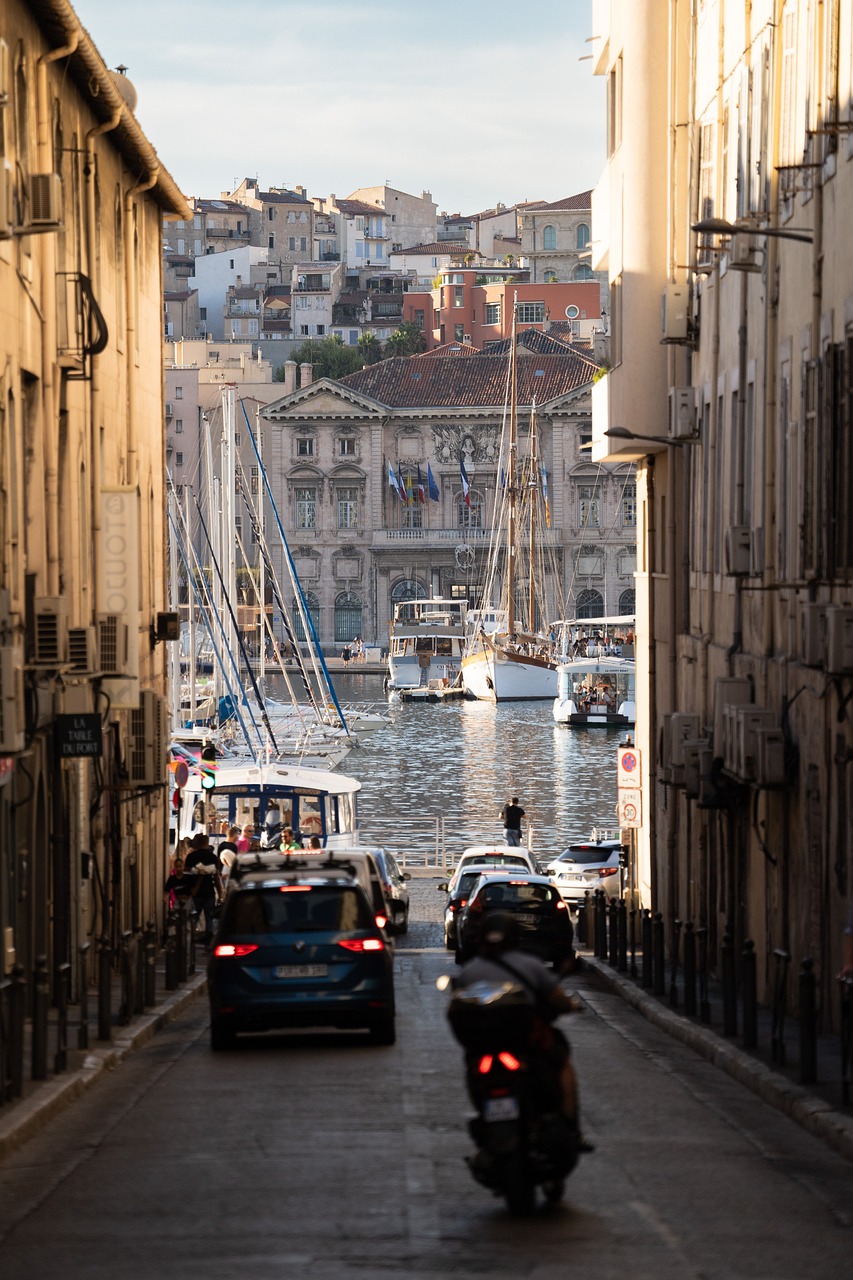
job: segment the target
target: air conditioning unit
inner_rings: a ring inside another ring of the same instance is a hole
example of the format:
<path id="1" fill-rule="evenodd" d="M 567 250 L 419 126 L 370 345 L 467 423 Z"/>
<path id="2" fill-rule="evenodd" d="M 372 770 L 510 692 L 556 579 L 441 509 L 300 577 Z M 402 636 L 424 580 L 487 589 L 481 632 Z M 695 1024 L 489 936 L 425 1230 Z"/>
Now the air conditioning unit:
<path id="1" fill-rule="evenodd" d="M 828 673 L 836 675 L 853 673 L 853 608 L 845 607 L 828 608 L 826 616 L 827 632 L 826 657 L 826 669 Z"/>
<path id="2" fill-rule="evenodd" d="M 131 786 L 155 786 L 166 782 L 166 720 L 164 700 L 152 690 L 143 690 L 140 694 L 139 707 L 130 710 L 130 725 L 128 749 L 128 773 Z"/>
<path id="3" fill-rule="evenodd" d="M 674 342 L 685 341 L 688 336 L 689 287 L 685 285 L 667 285 L 662 298 L 662 329 L 664 341 Z"/>
<path id="4" fill-rule="evenodd" d="M 757 245 L 748 234 L 738 233 L 732 237 L 728 255 L 730 268 L 735 270 L 757 272 L 762 271 L 763 261 L 763 251 L 760 245 Z"/>
<path id="5" fill-rule="evenodd" d="M 785 739 L 782 730 L 777 727 L 763 727 L 756 730 L 754 736 L 756 749 L 754 783 L 759 789 L 772 788 L 785 786 L 787 782 L 785 763 Z"/>
<path id="6" fill-rule="evenodd" d="M 29 225 L 36 227 L 47 227 L 60 226 L 62 211 L 62 181 L 60 175 L 56 173 L 32 174 L 29 181 L 30 209 Z"/>
<path id="7" fill-rule="evenodd" d="M 674 785 L 683 785 L 684 779 L 684 746 L 685 742 L 697 739 L 699 735 L 699 715 L 690 713 L 676 713 L 668 717 L 668 731 L 669 763 L 671 767 L 671 780 Z"/>
<path id="8" fill-rule="evenodd" d="M 170 419 L 173 415 L 173 403 L 166 401 L 165 404 L 165 416 Z"/>
<path id="9" fill-rule="evenodd" d="M 749 575 L 751 567 L 751 529 L 747 526 L 733 526 L 726 530 L 725 540 L 726 572 L 732 576 Z"/>
<path id="10" fill-rule="evenodd" d="M 669 391 L 669 417 L 668 432 L 670 439 L 691 439 L 697 435 L 696 392 L 694 386 L 686 387 L 672 387 Z"/>
<path id="11" fill-rule="evenodd" d="M 10 754 L 24 750 L 25 744 L 24 689 L 23 654 L 20 645 L 0 646 L 0 754 Z"/>
<path id="12" fill-rule="evenodd" d="M 93 673 L 97 668 L 97 654 L 96 629 L 91 626 L 86 627 L 69 627 L 68 632 L 68 660 L 71 670 L 82 673 Z"/>
<path id="13" fill-rule="evenodd" d="M 682 746 L 684 760 L 683 767 L 683 784 L 687 798 L 697 799 L 701 796 L 703 776 L 710 776 L 713 759 L 713 753 L 709 740 L 697 738 L 693 740 L 684 742 Z"/>
<path id="14" fill-rule="evenodd" d="M 128 661 L 128 627 L 120 615 L 106 614 L 98 614 L 97 619 L 97 670 L 105 674 L 122 674 L 126 672 Z"/>
<path id="15" fill-rule="evenodd" d="M 800 657 L 805 666 L 822 667 L 826 659 L 827 641 L 827 612 L 834 607 L 825 603 L 808 602 L 801 605 L 800 614 Z"/>
<path id="16" fill-rule="evenodd" d="M 725 707 L 729 705 L 744 705 L 751 704 L 753 699 L 753 682 L 745 677 L 718 677 L 714 683 L 714 729 L 713 744 L 715 757 L 723 758 L 724 715 Z"/>
<path id="17" fill-rule="evenodd" d="M 67 600 L 62 597 L 38 597 L 34 597 L 34 629 L 33 660 L 36 665 L 58 666 L 66 662 L 67 646 Z"/>
<path id="18" fill-rule="evenodd" d="M 750 706 L 736 707 L 736 740 L 735 757 L 733 773 L 739 778 L 745 781 L 755 781 L 757 774 L 758 748 L 756 734 L 761 730 L 778 728 L 778 718 L 775 713 L 767 709 Z"/>

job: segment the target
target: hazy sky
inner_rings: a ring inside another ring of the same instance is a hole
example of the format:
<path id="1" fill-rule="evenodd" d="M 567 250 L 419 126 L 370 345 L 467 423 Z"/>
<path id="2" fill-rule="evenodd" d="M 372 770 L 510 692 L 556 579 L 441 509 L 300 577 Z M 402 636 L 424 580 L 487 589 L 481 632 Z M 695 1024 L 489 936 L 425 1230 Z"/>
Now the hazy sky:
<path id="1" fill-rule="evenodd" d="M 139 95 L 137 120 L 184 193 L 214 198 L 246 176 L 257 176 L 264 185 L 304 185 L 310 195 L 346 195 L 359 187 L 388 183 L 413 194 L 429 189 L 441 210 L 471 213 L 496 204 L 536 198 L 554 200 L 594 187 L 604 163 L 604 101 L 602 80 L 591 75 L 590 50 L 592 0 L 542 0 L 529 6 L 514 0 L 70 0 L 109 68 L 124 63 Z"/>

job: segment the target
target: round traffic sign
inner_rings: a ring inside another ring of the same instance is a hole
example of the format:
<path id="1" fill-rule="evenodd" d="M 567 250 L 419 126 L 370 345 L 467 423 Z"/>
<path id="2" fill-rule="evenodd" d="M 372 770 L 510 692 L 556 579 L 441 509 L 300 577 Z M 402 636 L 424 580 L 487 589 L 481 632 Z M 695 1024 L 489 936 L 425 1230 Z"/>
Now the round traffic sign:
<path id="1" fill-rule="evenodd" d="M 189 769 L 187 763 L 183 760 L 179 760 L 174 764 L 173 768 L 175 783 L 178 788 L 185 788 L 189 779 Z"/>

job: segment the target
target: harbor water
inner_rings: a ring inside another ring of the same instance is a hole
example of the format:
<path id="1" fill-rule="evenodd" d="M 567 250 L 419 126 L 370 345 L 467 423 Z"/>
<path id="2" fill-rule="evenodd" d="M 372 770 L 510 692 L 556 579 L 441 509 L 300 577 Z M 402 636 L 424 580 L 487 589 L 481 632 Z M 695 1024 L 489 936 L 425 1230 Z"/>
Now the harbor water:
<path id="1" fill-rule="evenodd" d="M 531 830 L 531 846 L 539 859 L 558 853 L 571 842 L 588 839 L 592 826 L 616 826 L 616 749 L 626 734 L 602 729 L 571 730 L 553 723 L 551 701 L 494 704 L 462 700 L 443 703 L 387 703 L 380 676 L 346 671 L 333 677 L 342 706 L 370 703 L 390 715 L 390 725 L 370 735 L 344 760 L 340 770 L 363 783 L 359 807 L 363 837 L 398 853 L 414 864 L 454 862 L 462 847 L 504 839 L 498 811 L 515 794 L 525 810 L 524 831 Z M 270 693 L 277 696 L 271 680 Z"/>

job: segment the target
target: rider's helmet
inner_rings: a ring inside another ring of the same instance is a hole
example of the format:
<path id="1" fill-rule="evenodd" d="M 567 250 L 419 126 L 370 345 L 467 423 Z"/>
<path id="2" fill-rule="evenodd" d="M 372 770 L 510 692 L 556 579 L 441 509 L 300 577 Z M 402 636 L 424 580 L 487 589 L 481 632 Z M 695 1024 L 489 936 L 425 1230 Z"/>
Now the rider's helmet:
<path id="1" fill-rule="evenodd" d="M 520 935 L 519 925 L 512 913 L 501 911 L 491 911 L 484 917 L 478 938 L 478 952 L 484 955 L 499 954 L 517 947 Z"/>

